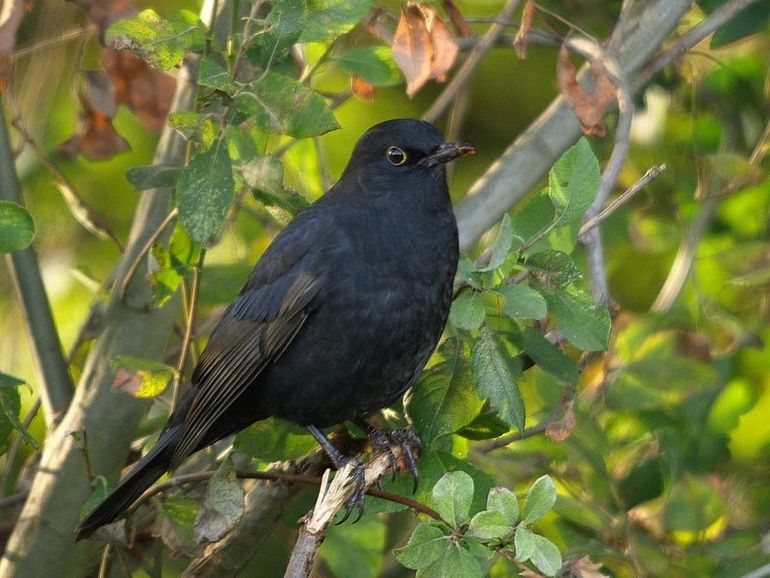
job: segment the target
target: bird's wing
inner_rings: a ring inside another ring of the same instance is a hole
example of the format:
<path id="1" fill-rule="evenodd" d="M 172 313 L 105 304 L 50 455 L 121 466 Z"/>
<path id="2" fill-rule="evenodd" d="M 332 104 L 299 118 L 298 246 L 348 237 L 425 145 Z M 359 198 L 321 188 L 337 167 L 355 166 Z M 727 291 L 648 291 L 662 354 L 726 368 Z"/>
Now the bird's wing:
<path id="1" fill-rule="evenodd" d="M 184 420 L 184 428 L 171 459 L 171 469 L 175 468 L 184 458 L 195 450 L 214 424 L 238 399 L 253 382 L 266 365 L 278 359 L 299 331 L 309 315 L 313 298 L 317 295 L 323 275 L 311 253 L 317 254 L 318 235 L 312 235 L 313 226 L 306 222 L 304 226 L 290 227 L 276 239 L 255 268 L 245 287 L 225 312 L 213 333 L 193 373 L 192 383 L 196 391 Z"/>

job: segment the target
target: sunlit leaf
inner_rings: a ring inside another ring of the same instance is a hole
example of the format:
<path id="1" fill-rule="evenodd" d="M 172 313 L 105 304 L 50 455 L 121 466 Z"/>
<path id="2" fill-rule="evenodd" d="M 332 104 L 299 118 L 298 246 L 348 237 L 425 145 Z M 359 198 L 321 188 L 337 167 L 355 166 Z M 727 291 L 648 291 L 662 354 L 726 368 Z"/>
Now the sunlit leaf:
<path id="1" fill-rule="evenodd" d="M 176 197 L 180 221 L 195 242 L 206 248 L 213 246 L 218 236 L 232 202 L 234 193 L 234 184 L 230 159 L 224 142 L 220 140 L 215 142 L 210 149 L 194 156 L 183 170 L 177 182 Z"/>
<path id="2" fill-rule="evenodd" d="M 159 361 L 123 356 L 118 356 L 112 360 L 111 366 L 117 371 L 112 387 L 136 397 L 156 397 L 164 391 L 176 374 L 176 370 Z"/>
<path id="3" fill-rule="evenodd" d="M 451 324 L 461 329 L 471 330 L 476 329 L 483 323 L 485 316 L 485 308 L 480 293 L 472 290 L 468 290 L 461 293 L 454 301 L 451 308 L 449 318 Z"/>
<path id="4" fill-rule="evenodd" d="M 422 523 L 417 526 L 406 545 L 393 551 L 394 556 L 398 559 L 401 564 L 408 568 L 416 570 L 422 568 L 428 567 L 441 557 L 449 544 L 448 537 L 436 526 Z"/>
<path id="5" fill-rule="evenodd" d="M 576 346 L 586 351 L 601 351 L 607 348 L 612 323 L 609 313 L 606 307 L 596 304 L 587 293 L 575 288 L 565 288 L 561 290 L 554 290 L 544 287 L 543 292 L 550 310 L 556 319 L 559 328 L 567 339 Z"/>
<path id="6" fill-rule="evenodd" d="M 7 253 L 21 250 L 30 245 L 35 235 L 35 224 L 32 217 L 25 208 L 18 204 L 11 201 L 0 201 L 0 253 Z"/>
<path id="7" fill-rule="evenodd" d="M 472 477 L 462 471 L 448 472 L 437 482 L 432 491 L 432 505 L 436 510 L 451 526 L 458 528 L 469 520 L 470 510 L 474 494 L 474 483 Z"/>
<path id="8" fill-rule="evenodd" d="M 299 38 L 299 42 L 315 42 L 334 38 L 351 30 L 367 13 L 373 0 L 308 0 L 307 5 L 309 16 Z"/>
<path id="9" fill-rule="evenodd" d="M 506 314 L 515 319 L 544 319 L 547 314 L 547 305 L 545 300 L 539 292 L 525 285 L 517 284 L 508 284 L 494 288 L 494 292 L 503 297 L 503 310 Z"/>
<path id="10" fill-rule="evenodd" d="M 537 479 L 532 485 L 528 491 L 522 511 L 522 522 L 526 524 L 532 524 L 541 518 L 552 508 L 556 501 L 557 495 L 555 486 L 553 481 L 547 474 Z"/>

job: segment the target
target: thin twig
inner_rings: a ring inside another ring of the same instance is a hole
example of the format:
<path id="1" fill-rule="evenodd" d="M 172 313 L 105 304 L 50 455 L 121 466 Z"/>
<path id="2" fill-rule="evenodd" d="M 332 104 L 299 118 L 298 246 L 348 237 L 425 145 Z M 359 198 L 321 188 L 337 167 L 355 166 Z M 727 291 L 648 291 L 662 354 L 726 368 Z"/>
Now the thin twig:
<path id="1" fill-rule="evenodd" d="M 499 437 L 475 447 L 474 451 L 485 454 L 508 445 L 514 442 L 519 441 L 543 434 L 552 420 L 550 415 L 549 417 L 536 425 L 519 432 L 505 436 Z"/>
<path id="2" fill-rule="evenodd" d="M 119 293 L 119 298 L 121 302 L 125 302 L 129 286 L 143 258 L 149 253 L 153 246 L 168 227 L 178 215 L 179 211 L 178 207 L 174 207 L 149 238 L 134 258 L 126 272 Z"/>
<path id="3" fill-rule="evenodd" d="M 25 489 L 12 495 L 4 497 L 0 497 L 0 510 L 6 508 L 15 506 L 15 505 L 24 503 L 28 495 L 29 491 Z"/>
<path id="4" fill-rule="evenodd" d="M 12 123 L 14 127 L 22 136 L 25 144 L 29 146 L 38 160 L 58 182 L 58 188 L 74 219 L 87 230 L 99 238 L 113 241 L 122 254 L 124 247 L 120 241 L 94 210 L 83 198 L 69 178 L 52 162 L 48 158 L 42 149 L 26 128 L 25 124 L 19 113 L 14 99 L 9 94 L 9 102 L 16 115 Z"/>
<path id="5" fill-rule="evenodd" d="M 497 23 L 492 24 L 482 38 L 473 48 L 460 68 L 446 87 L 427 111 L 423 114 L 422 118 L 433 123 L 451 104 L 457 95 L 465 86 L 472 76 L 484 56 L 493 46 L 497 38 L 505 31 L 505 25 Z M 498 15 L 499 20 L 508 21 L 519 4 L 519 0 L 507 0 L 503 8 Z"/>
<path id="6" fill-rule="evenodd" d="M 180 386 L 189 354 L 191 344 L 197 308 L 201 273 L 205 256 L 205 250 L 201 249 L 200 255 L 198 261 L 193 268 L 192 283 L 189 300 L 187 307 L 188 310 L 184 334 L 176 369 L 178 369 L 174 378 L 171 406 L 171 413 L 175 410 L 178 402 L 180 391 Z"/>
<path id="7" fill-rule="evenodd" d="M 691 48 L 703 40 L 728 21 L 745 9 L 760 0 L 732 0 L 720 6 L 698 25 L 692 28 L 644 67 L 635 81 L 636 86 L 644 85 L 654 74 L 685 54 Z"/>
<path id="8" fill-rule="evenodd" d="M 578 234 L 579 238 L 583 237 L 589 230 L 598 225 L 614 213 L 629 201 L 648 184 L 662 174 L 667 168 L 665 163 L 651 168 L 638 180 L 630 187 L 620 195 L 614 199 L 596 215 L 588 219 L 582 224 Z"/>
<path id="9" fill-rule="evenodd" d="M 109 573 L 110 559 L 112 548 L 112 544 L 107 543 L 103 549 L 101 557 L 100 562 L 98 573 L 98 578 L 107 578 Z"/>
<path id="10" fill-rule="evenodd" d="M 0 481 L 0 496 L 5 496 L 8 482 L 12 473 L 18 451 L 25 437 L 21 433 L 17 433 L 11 445 L 4 458 L 5 462 L 2 478 Z M 28 430 L 33 420 L 37 414 L 41 406 L 41 400 L 38 396 L 22 422 L 22 429 Z"/>

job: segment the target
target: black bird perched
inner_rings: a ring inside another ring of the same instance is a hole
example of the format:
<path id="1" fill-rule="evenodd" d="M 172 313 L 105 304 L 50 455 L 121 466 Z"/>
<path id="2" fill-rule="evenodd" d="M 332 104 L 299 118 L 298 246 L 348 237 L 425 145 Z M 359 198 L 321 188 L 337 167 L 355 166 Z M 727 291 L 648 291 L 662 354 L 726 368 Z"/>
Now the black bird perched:
<path id="1" fill-rule="evenodd" d="M 274 415 L 308 427 L 339 469 L 347 461 L 319 429 L 348 420 L 358 420 L 397 401 L 423 367 L 437 343 L 447 319 L 458 260 L 458 233 L 446 182 L 445 162 L 476 151 L 470 145 L 445 142 L 440 132 L 427 122 L 403 119 L 379 123 L 361 136 L 339 181 L 318 201 L 301 212 L 273 241 L 254 268 L 241 292 L 224 312 L 192 374 L 191 385 L 163 429 L 155 447 L 131 469 L 115 490 L 77 526 L 76 541 L 87 537 L 99 527 L 114 520 L 166 471 L 175 469 L 189 455 L 261 419 Z"/>

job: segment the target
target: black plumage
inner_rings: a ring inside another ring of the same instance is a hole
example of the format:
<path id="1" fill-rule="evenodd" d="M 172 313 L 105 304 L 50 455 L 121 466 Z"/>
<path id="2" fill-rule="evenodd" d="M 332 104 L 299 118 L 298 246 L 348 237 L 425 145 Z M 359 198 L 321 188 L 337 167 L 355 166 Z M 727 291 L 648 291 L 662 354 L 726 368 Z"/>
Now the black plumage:
<path id="1" fill-rule="evenodd" d="M 188 455 L 271 415 L 307 426 L 319 438 L 321 428 L 348 420 L 358 420 L 395 402 L 412 382 L 435 347 L 447 319 L 458 258 L 458 234 L 446 183 L 445 162 L 474 150 L 470 146 L 443 142 L 442 134 L 430 124 L 415 120 L 392 120 L 372 127 L 360 139 L 340 180 L 322 198 L 299 214 L 274 240 L 254 268 L 241 292 L 224 312 L 192 374 L 191 385 L 161 433 L 157 444 L 75 531 L 78 540 L 89 536 L 96 528 L 113 520 L 165 471 L 177 467 Z M 340 455 L 331 455 L 336 464 Z"/>

